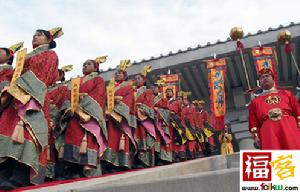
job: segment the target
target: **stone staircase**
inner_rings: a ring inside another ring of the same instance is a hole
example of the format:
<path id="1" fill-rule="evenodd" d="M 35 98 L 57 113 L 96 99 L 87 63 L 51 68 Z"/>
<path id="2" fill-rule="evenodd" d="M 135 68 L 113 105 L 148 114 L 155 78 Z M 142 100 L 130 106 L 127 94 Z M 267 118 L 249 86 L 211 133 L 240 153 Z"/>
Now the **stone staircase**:
<path id="1" fill-rule="evenodd" d="M 79 181 L 71 183 L 35 189 L 29 191 L 50 192 L 99 192 L 136 192 L 140 191 L 147 192 L 203 192 L 232 192 L 239 191 L 239 153 L 225 156 L 220 155 L 183 162 L 164 166 L 128 172 L 121 174 L 113 175 L 97 178 L 93 178 L 89 180 Z"/>

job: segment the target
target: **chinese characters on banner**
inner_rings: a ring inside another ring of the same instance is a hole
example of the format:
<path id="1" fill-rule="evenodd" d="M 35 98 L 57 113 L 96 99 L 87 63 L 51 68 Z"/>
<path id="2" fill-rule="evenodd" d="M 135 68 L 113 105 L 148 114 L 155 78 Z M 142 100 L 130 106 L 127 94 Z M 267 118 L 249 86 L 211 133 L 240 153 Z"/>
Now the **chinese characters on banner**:
<path id="1" fill-rule="evenodd" d="M 215 129 L 218 130 L 223 130 L 224 128 L 224 116 L 226 112 L 226 108 L 225 87 L 226 65 L 226 61 L 224 57 L 223 59 L 216 59 L 208 60 L 206 61 L 208 72 L 208 85 L 210 89 L 211 111 L 212 111 L 213 119 L 213 125 L 215 125 Z"/>
<path id="2" fill-rule="evenodd" d="M 270 151 L 241 151 L 240 158 L 240 191 L 258 191 L 277 190 L 294 191 L 299 189 L 300 169 L 300 159 L 299 161 L 300 155 L 299 151 L 293 150 L 274 150 Z"/>

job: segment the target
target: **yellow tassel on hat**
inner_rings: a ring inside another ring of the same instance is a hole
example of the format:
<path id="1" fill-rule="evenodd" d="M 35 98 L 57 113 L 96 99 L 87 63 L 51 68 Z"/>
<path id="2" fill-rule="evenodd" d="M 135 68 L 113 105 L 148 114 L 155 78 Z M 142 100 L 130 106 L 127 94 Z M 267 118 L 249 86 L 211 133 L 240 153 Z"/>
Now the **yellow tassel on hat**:
<path id="1" fill-rule="evenodd" d="M 122 133 L 119 144 L 119 151 L 124 151 L 125 149 L 125 137 L 124 133 Z"/>
<path id="2" fill-rule="evenodd" d="M 129 60 L 121 60 L 119 66 L 118 64 L 117 69 L 123 71 L 127 71 L 128 68 L 132 66 L 131 61 Z"/>
<path id="3" fill-rule="evenodd" d="M 84 136 L 80 145 L 80 154 L 86 154 L 87 152 L 87 133 L 86 130 Z"/>
<path id="4" fill-rule="evenodd" d="M 55 27 L 57 28 L 53 28 L 49 30 L 49 32 L 53 38 L 54 39 L 61 37 L 64 33 L 65 32 L 63 32 L 61 27 Z"/>
<path id="5" fill-rule="evenodd" d="M 23 144 L 25 139 L 24 138 L 24 123 L 21 119 L 16 126 L 11 137 L 11 138 L 13 141 L 13 142 L 21 144 Z"/>
<path id="6" fill-rule="evenodd" d="M 103 63 L 107 61 L 107 56 L 100 56 L 96 58 L 95 57 L 95 61 L 100 64 L 101 63 Z"/>
<path id="7" fill-rule="evenodd" d="M 148 73 L 152 71 L 152 67 L 150 65 L 146 65 L 146 67 L 145 65 L 141 73 L 144 77 L 146 77 Z"/>
<path id="8" fill-rule="evenodd" d="M 14 53 L 15 53 L 23 47 L 24 43 L 25 42 L 20 42 L 18 43 L 17 43 L 9 47 L 10 50 Z"/>
<path id="9" fill-rule="evenodd" d="M 69 71 L 73 70 L 73 65 L 72 64 L 68 65 L 65 65 L 60 69 L 65 72 L 69 72 Z"/>

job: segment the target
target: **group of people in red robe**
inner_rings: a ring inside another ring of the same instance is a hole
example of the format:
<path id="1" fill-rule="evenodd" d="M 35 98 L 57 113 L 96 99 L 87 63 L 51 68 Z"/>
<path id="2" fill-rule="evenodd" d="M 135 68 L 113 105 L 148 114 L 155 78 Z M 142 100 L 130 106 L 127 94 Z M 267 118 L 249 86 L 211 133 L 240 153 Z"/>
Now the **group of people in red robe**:
<path id="1" fill-rule="evenodd" d="M 87 60 L 83 63 L 82 70 L 83 76 L 65 82 L 64 75 L 65 71 L 58 68 L 58 57 L 53 49 L 57 46 L 54 40 L 63 34 L 61 27 L 50 30 L 37 30 L 32 39 L 33 51 L 26 54 L 22 64 L 22 58 L 17 61 L 16 68 L 11 67 L 16 52 L 21 48 L 23 44 L 18 44 L 9 48 L 0 48 L 0 183 L 0 189 L 12 189 L 23 186 L 40 184 L 48 180 L 97 176 L 103 173 L 128 170 L 134 168 L 144 168 L 192 159 L 210 155 L 216 147 L 213 137 L 214 131 L 209 114 L 204 109 L 204 100 L 189 101 L 188 92 L 181 91 L 176 94 L 172 88 L 167 88 L 165 93 L 161 92 L 159 83 L 150 87 L 146 86 L 148 67 L 129 81 L 127 71 L 130 64 L 130 60 L 121 60 L 111 82 L 113 93 L 107 93 L 107 87 L 99 71 L 99 65 L 106 61 L 105 56 Z M 249 103 L 249 130 L 253 136 L 256 146 L 262 149 L 300 149 L 300 114 L 298 101 L 292 93 L 274 86 L 274 73 L 269 69 L 260 70 L 259 78 L 261 93 Z M 229 144 L 231 140 L 226 131 L 226 138 L 221 140 Z M 109 104 L 111 95 L 113 99 L 113 105 Z M 222 151 L 233 151 L 231 146 L 229 150 Z M 113 107 L 108 110 L 108 105 Z"/>
<path id="2" fill-rule="evenodd" d="M 16 52 L 22 47 L 22 43 L 8 48 L 0 48 L 0 143 L 0 189 L 12 189 L 23 186 L 40 184 L 46 181 L 58 179 L 70 179 L 100 175 L 104 173 L 162 165 L 210 155 L 215 146 L 212 136 L 213 128 L 210 124 L 209 114 L 203 109 L 204 101 L 189 102 L 187 92 L 174 93 L 172 89 L 166 89 L 166 99 L 160 89 L 160 84 L 150 87 L 146 87 L 147 70 L 135 76 L 133 80 L 129 81 L 127 71 L 130 64 L 130 60 L 122 60 L 113 78 L 113 108 L 108 111 L 108 99 L 107 88 L 104 81 L 99 72 L 99 65 L 107 59 L 103 57 L 87 60 L 83 63 L 82 70 L 83 75 L 75 80 L 65 81 L 65 71 L 58 68 L 58 57 L 53 50 L 56 46 L 55 39 L 63 35 L 62 28 L 56 28 L 49 30 L 37 30 L 32 38 L 33 51 L 25 55 L 24 65 L 20 64 L 23 58 L 19 58 L 15 68 L 11 67 Z"/>

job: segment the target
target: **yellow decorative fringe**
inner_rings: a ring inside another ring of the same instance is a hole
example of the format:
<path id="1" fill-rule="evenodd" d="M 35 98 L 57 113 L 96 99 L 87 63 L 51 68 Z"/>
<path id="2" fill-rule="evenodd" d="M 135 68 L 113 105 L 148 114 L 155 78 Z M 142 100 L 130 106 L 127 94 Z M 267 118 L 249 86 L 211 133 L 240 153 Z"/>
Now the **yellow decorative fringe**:
<path id="1" fill-rule="evenodd" d="M 80 145 L 80 154 L 86 154 L 87 152 L 87 133 L 86 130 L 84 136 Z"/>
<path id="2" fill-rule="evenodd" d="M 20 120 L 16 126 L 12 135 L 11 138 L 13 141 L 13 142 L 21 144 L 23 144 L 25 139 L 24 138 L 24 124 L 22 120 Z"/>

